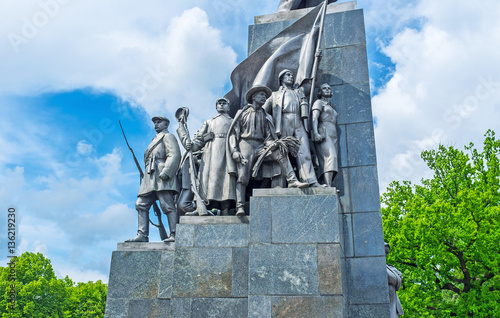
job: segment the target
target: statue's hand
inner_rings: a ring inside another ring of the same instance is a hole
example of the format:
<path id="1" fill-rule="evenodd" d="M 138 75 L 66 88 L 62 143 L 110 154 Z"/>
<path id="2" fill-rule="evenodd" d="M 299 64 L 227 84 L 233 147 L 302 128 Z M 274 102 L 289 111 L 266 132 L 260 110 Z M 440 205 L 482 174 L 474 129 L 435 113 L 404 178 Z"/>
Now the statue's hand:
<path id="1" fill-rule="evenodd" d="M 233 152 L 232 155 L 233 160 L 238 163 L 242 162 L 243 159 L 244 161 L 244 159 L 241 153 L 239 152 Z"/>
<path id="2" fill-rule="evenodd" d="M 167 173 L 160 173 L 159 178 L 164 181 L 165 181 L 169 178 L 167 174 Z"/>
<path id="3" fill-rule="evenodd" d="M 318 142 L 322 141 L 323 139 L 323 138 L 319 133 L 315 132 L 313 132 L 312 137 L 313 141 Z"/>
<path id="4" fill-rule="evenodd" d="M 185 148 L 188 152 L 189 151 L 192 149 L 192 144 L 191 140 L 186 140 L 185 143 Z"/>

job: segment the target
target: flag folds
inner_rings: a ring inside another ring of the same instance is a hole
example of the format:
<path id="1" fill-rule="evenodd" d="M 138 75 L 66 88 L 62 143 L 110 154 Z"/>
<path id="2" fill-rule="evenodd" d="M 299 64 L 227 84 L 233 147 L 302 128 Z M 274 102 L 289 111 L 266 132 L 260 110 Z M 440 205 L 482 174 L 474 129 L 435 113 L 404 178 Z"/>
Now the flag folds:
<path id="1" fill-rule="evenodd" d="M 266 85 L 274 91 L 279 88 L 278 74 L 284 69 L 291 69 L 296 75 L 295 81 L 299 86 L 303 81 L 311 78 L 320 27 L 324 4 L 320 4 L 303 17 L 277 35 L 259 48 L 236 67 L 231 75 L 232 90 L 224 96 L 229 99 L 231 108 L 230 115 L 233 117 L 237 110 L 246 105 L 245 96 L 246 92 L 254 85 Z"/>

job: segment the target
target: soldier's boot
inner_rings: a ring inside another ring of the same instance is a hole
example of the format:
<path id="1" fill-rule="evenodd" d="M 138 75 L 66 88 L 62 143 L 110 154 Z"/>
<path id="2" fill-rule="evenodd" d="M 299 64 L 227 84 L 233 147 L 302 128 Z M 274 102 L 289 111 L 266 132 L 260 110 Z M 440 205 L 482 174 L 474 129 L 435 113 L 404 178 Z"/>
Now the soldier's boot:
<path id="1" fill-rule="evenodd" d="M 170 242 L 174 242 L 175 240 L 175 232 L 171 232 L 169 236 L 167 236 L 169 237 L 165 239 L 162 241 L 166 243 Z"/>
<path id="2" fill-rule="evenodd" d="M 244 208 L 245 198 L 246 185 L 245 185 L 241 183 L 237 183 L 236 186 L 236 205 L 237 209 L 236 216 L 241 217 L 245 216 L 245 212 Z"/>
<path id="3" fill-rule="evenodd" d="M 149 242 L 149 237 L 144 235 L 139 231 L 136 237 L 129 239 L 125 240 L 125 242 Z"/>
<path id="4" fill-rule="evenodd" d="M 221 204 L 221 216 L 229 216 L 229 212 L 230 202 L 228 201 L 222 201 Z"/>
<path id="5" fill-rule="evenodd" d="M 285 175 L 288 184 L 288 188 L 305 188 L 309 186 L 307 183 L 300 182 L 297 178 L 289 161 L 288 158 L 282 157 L 278 160 L 282 171 Z"/>

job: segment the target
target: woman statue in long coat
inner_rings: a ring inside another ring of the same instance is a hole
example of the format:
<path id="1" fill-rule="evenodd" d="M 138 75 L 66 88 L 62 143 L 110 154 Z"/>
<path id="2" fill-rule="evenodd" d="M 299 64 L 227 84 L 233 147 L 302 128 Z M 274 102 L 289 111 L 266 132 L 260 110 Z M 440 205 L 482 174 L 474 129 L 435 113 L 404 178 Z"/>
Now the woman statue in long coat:
<path id="1" fill-rule="evenodd" d="M 332 106 L 330 102 L 332 95 L 332 88 L 326 83 L 319 86 L 318 99 L 313 105 L 312 110 L 312 139 L 314 143 L 319 164 L 318 171 L 318 175 L 320 183 L 325 184 L 330 187 L 334 178 L 338 171 L 338 154 L 337 121 L 338 113 Z"/>

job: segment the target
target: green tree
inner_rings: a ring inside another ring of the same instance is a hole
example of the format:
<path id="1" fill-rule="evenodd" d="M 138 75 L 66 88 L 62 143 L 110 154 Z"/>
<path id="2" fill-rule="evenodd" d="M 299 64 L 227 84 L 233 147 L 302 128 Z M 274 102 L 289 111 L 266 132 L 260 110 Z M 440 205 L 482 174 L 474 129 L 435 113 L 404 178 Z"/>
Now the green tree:
<path id="1" fill-rule="evenodd" d="M 422 185 L 413 185 L 408 181 L 391 183 L 382 199 L 383 206 L 382 211 L 386 240 L 392 247 L 387 262 L 393 264 L 402 271 L 404 276 L 403 287 L 398 293 L 407 317 L 500 317 L 500 220 L 500 141 L 496 140 L 494 132 L 488 131 L 485 136 L 484 144 L 482 150 L 476 149 L 472 143 L 462 151 L 452 147 L 440 146 L 438 150 L 423 151 L 422 158 L 434 173 L 432 179 L 422 180 Z"/>
<path id="2" fill-rule="evenodd" d="M 67 311 L 66 312 L 66 317 L 71 318 L 87 318 L 102 317 L 104 316 L 107 291 L 107 285 L 98 280 L 97 282 L 78 283 L 78 284 L 69 288 L 70 294 Z"/>
<path id="3" fill-rule="evenodd" d="M 74 284 L 69 277 L 58 279 L 55 274 L 50 261 L 40 253 L 25 252 L 19 257 L 11 259 L 7 267 L 0 267 L 0 317 L 5 318 L 49 318 L 96 317 L 103 317 L 106 299 L 107 286 L 100 281 Z M 11 290 L 12 285 L 16 289 L 15 308 L 10 308 Z M 12 273 L 15 273 L 15 280 L 11 281 Z M 10 270 L 15 267 L 15 271 Z"/>

